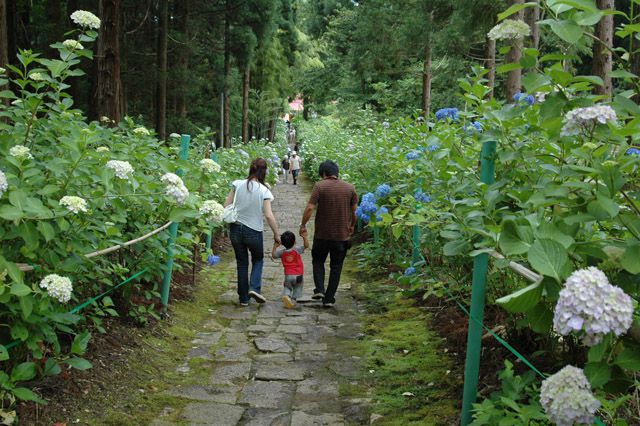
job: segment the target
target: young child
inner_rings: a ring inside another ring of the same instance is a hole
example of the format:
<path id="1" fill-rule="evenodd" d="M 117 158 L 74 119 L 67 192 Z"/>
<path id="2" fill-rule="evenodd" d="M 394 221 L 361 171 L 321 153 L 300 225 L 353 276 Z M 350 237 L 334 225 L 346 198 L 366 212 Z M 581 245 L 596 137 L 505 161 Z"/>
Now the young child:
<path id="1" fill-rule="evenodd" d="M 286 231 L 280 237 L 283 247 L 279 247 L 275 241 L 272 250 L 272 258 L 281 258 L 284 269 L 284 286 L 282 299 L 285 307 L 290 309 L 294 307 L 297 299 L 302 295 L 303 285 L 304 264 L 300 255 L 304 252 L 304 250 L 309 248 L 309 244 L 307 236 L 306 230 L 301 234 L 304 244 L 303 246 L 294 247 L 296 240 L 295 235 L 290 231 Z"/>

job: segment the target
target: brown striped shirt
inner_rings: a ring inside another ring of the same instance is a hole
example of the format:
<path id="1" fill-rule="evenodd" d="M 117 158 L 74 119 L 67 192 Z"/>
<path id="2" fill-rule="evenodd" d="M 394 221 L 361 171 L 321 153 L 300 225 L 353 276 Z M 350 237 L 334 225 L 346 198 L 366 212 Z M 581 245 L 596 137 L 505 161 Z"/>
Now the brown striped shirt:
<path id="1" fill-rule="evenodd" d="M 315 231 L 314 238 L 337 241 L 346 241 L 350 239 L 350 230 L 356 225 L 353 223 L 353 210 L 358 203 L 358 198 L 354 186 L 348 183 L 334 177 L 329 177 L 320 181 L 315 184 L 310 198 L 309 203 L 317 206 L 315 218 Z"/>

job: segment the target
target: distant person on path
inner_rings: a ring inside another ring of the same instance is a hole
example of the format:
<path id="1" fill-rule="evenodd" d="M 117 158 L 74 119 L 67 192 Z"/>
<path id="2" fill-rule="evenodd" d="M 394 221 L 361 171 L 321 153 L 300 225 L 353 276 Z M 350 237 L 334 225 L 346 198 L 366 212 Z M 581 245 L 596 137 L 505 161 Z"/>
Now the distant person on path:
<path id="1" fill-rule="evenodd" d="M 299 156 L 297 155 L 297 151 L 292 151 L 290 159 L 289 158 L 290 167 L 293 179 L 293 184 L 297 186 L 297 179 L 300 172 L 301 166 L 301 160 Z"/>
<path id="2" fill-rule="evenodd" d="M 267 300 L 261 294 L 261 284 L 264 256 L 263 240 L 264 216 L 273 232 L 275 242 L 280 242 L 278 227 L 271 209 L 271 201 L 275 198 L 265 183 L 267 172 L 267 161 L 262 158 L 257 158 L 251 163 L 248 178 L 232 182 L 233 187 L 228 195 L 224 204 L 225 207 L 235 202 L 238 218 L 237 222 L 230 224 L 230 237 L 234 251 L 237 265 L 237 276 L 239 301 L 241 306 L 248 306 L 250 296 L 259 303 L 263 303 Z M 250 252 L 252 265 L 250 277 L 248 272 L 249 258 Z"/>
<path id="3" fill-rule="evenodd" d="M 319 165 L 319 175 L 323 179 L 315 184 L 307 206 L 304 211 L 300 227 L 300 235 L 306 232 L 306 225 L 316 208 L 315 225 L 315 231 L 312 249 L 313 276 L 315 286 L 313 298 L 317 300 L 322 299 L 324 308 L 334 306 L 336 293 L 339 283 L 342 267 L 347 252 L 351 245 L 350 238 L 353 233 L 356 221 L 355 211 L 358 203 L 358 198 L 354 186 L 339 179 L 339 167 L 332 161 L 328 160 Z M 330 271 L 328 285 L 325 293 L 324 279 L 325 275 L 325 262 L 330 255 Z"/>
<path id="4" fill-rule="evenodd" d="M 282 247 L 275 241 L 272 249 L 272 257 L 281 259 L 284 269 L 284 286 L 282 299 L 285 307 L 290 309 L 294 307 L 298 298 L 302 295 L 303 287 L 304 264 L 300 255 L 304 252 L 304 250 L 309 248 L 309 243 L 307 237 L 306 229 L 301 235 L 303 239 L 304 246 L 295 246 L 296 238 L 292 231 L 286 231 L 280 236 Z"/>
<path id="5" fill-rule="evenodd" d="M 288 175 L 290 166 L 289 159 L 288 155 L 285 155 L 283 159 L 281 164 L 283 172 L 284 178 L 284 183 L 287 183 L 288 181 Z"/>

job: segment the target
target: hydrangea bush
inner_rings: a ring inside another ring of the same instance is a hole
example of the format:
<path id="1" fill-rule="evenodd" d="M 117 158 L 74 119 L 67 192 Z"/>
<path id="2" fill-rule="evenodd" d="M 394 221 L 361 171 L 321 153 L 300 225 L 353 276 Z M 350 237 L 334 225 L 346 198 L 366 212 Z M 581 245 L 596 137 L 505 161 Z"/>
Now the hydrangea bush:
<path id="1" fill-rule="evenodd" d="M 496 261 L 490 276 L 489 299 L 512 313 L 507 322 L 546 336 L 541 342 L 552 342 L 539 349 L 560 359 L 562 347 L 584 365 L 584 374 L 598 397 L 613 384 L 634 387 L 634 376 L 640 369 L 638 306 L 640 281 L 640 126 L 638 106 L 629 99 L 633 91 L 617 94 L 610 100 L 593 97 L 592 90 L 599 80 L 565 72 L 562 62 L 546 62 L 543 68 L 536 68 L 539 53 L 530 49 L 523 53 L 526 57 L 522 92 L 512 100 L 487 99 L 486 70 L 476 69 L 459 82 L 465 106 L 454 112 L 448 105 L 434 105 L 435 114 L 426 121 L 413 117 L 379 120 L 369 110 L 345 124 L 333 117 L 316 119 L 304 124 L 302 150 L 306 172 L 315 177 L 319 163 L 328 157 L 338 163 L 342 177 L 355 185 L 362 199 L 356 214 L 366 227 L 378 228 L 380 253 L 392 253 L 399 271 L 411 267 L 409 277 L 423 277 L 423 294 L 432 291 L 434 278 L 427 269 L 411 266 L 411 228 L 416 225 L 421 228 L 422 253 L 432 267 L 442 266 L 448 271 L 470 263 L 470 256 L 493 250 L 501 252 L 509 261 Z M 497 140 L 496 182 L 489 186 L 479 183 L 478 160 L 483 141 Z M 505 269 L 511 259 L 525 265 L 543 277 L 541 281 L 530 285 Z M 517 39 L 529 32 L 523 25 L 506 24 L 492 32 L 496 39 Z M 468 298 L 468 276 L 448 284 L 448 291 Z M 394 187 L 381 204 L 377 189 L 384 183 Z M 376 215 L 383 203 L 389 214 Z"/>
<path id="2" fill-rule="evenodd" d="M 77 11 L 70 18 L 80 26 L 77 38 L 54 44 L 59 58 L 48 59 L 28 51 L 19 52 L 21 67 L 9 65 L 0 74 L 0 85 L 6 88 L 1 95 L 7 102 L 0 102 L 3 119 L 0 149 L 0 312 L 7 325 L 0 346 L 0 359 L 3 363 L 3 389 L 14 393 L 19 398 L 39 401 L 38 395 L 14 383 L 33 379 L 39 373 L 60 371 L 57 364 L 62 361 L 75 368 L 88 369 L 91 364 L 81 359 L 90 337 L 88 330 L 103 331 L 102 319 L 110 315 L 128 315 L 141 322 L 148 316 L 157 316 L 158 284 L 165 260 L 167 234 L 163 233 L 114 253 L 88 259 L 81 255 L 140 237 L 170 220 L 181 223 L 176 249 L 176 264 L 191 262 L 194 244 L 204 244 L 201 236 L 219 223 L 223 201 L 229 189 L 230 180 L 246 177 L 250 160 L 256 157 L 272 158 L 286 153 L 285 143 L 271 144 L 257 140 L 242 146 L 246 156 L 233 149 L 215 152 L 216 161 L 211 159 L 212 147 L 208 133 L 193 137 L 188 161 L 178 160 L 176 138 L 166 142 L 157 140 L 149 129 L 128 117 L 116 125 L 106 116 L 98 122 L 89 122 L 65 91 L 68 77 L 82 75 L 79 65 L 82 58 L 88 58 L 101 21 L 89 12 Z M 133 274 L 146 268 L 147 273 L 118 291 L 118 298 L 107 297 L 74 314 L 68 313 L 74 306 L 111 288 Z M 33 362 L 17 364 L 28 357 L 47 366 L 43 371 Z M 13 366 L 30 374 L 10 374 Z M 277 175 L 271 174 L 268 179 L 274 184 Z M 22 271 L 21 265 L 30 265 L 30 271 Z"/>

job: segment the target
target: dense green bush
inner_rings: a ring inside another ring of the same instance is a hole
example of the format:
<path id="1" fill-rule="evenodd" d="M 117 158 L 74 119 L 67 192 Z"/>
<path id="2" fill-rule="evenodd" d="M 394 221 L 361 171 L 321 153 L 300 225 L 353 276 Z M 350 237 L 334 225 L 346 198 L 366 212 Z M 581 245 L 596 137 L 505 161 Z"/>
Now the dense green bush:
<path id="1" fill-rule="evenodd" d="M 87 122 L 81 111 L 74 109 L 66 79 L 84 74 L 76 67 L 81 57 L 91 57 L 91 51 L 80 44 L 93 42 L 97 33 L 83 30 L 76 39 L 53 45 L 59 53 L 59 59 L 47 59 L 30 51 L 21 51 L 18 56 L 21 66 L 0 71 L 0 141 L 0 319 L 4 326 L 0 332 L 0 361 L 4 362 L 0 376 L 1 398 L 40 399 L 32 392 L 18 384 L 41 375 L 59 374 L 61 362 L 78 369 L 90 368 L 90 364 L 81 358 L 86 349 L 91 330 L 104 331 L 101 318 L 113 315 L 128 315 L 143 323 L 148 316 L 157 316 L 158 286 L 166 259 L 167 233 L 163 232 L 145 241 L 107 255 L 88 259 L 85 254 L 136 238 L 170 221 L 182 222 L 176 248 L 178 261 L 190 262 L 193 246 L 220 219 L 198 212 L 205 200 L 224 201 L 231 180 L 246 176 L 250 159 L 263 155 L 277 165 L 277 156 L 286 148 L 257 141 L 217 153 L 217 164 L 207 160 L 212 148 L 206 133 L 193 139 L 189 160 L 178 159 L 179 135 L 173 135 L 166 143 L 155 138 L 150 131 L 128 118 L 117 124 L 104 117 L 100 122 Z M 147 272 L 134 284 L 130 284 L 113 295 L 91 304 L 84 312 L 70 313 L 71 308 L 87 299 L 111 288 L 129 276 L 146 268 Z M 23 272 L 19 265 L 30 265 L 34 269 Z M 173 174 L 182 169 L 184 181 Z"/>
<path id="2" fill-rule="evenodd" d="M 492 300 L 511 313 L 510 321 L 545 336 L 546 346 L 540 348 L 549 360 L 583 366 L 590 383 L 607 408 L 607 395 L 624 395 L 636 387 L 635 375 L 640 369 L 640 342 L 637 336 L 640 275 L 640 194 L 638 132 L 640 107 L 630 100 L 635 91 L 618 92 L 610 102 L 591 94 L 594 86 L 602 83 L 597 76 L 575 76 L 564 69 L 561 55 L 542 57 L 536 49 L 527 49 L 519 66 L 528 70 L 522 81 L 527 93 L 505 103 L 487 99 L 486 70 L 474 69 L 467 78 L 459 80 L 464 109 L 441 108 L 428 120 L 406 118 L 384 121 L 365 111 L 347 123 L 331 116 L 310 121 L 302 131 L 306 171 L 316 176 L 318 163 L 328 158 L 338 161 L 343 179 L 355 184 L 362 198 L 357 215 L 372 228 L 378 228 L 382 246 L 390 246 L 398 267 L 407 268 L 403 281 L 422 282 L 431 289 L 437 261 L 411 265 L 411 229 L 415 224 L 422 228 L 422 255 L 428 260 L 441 254 L 452 259 L 445 266 L 469 261 L 472 256 L 496 250 L 511 260 L 522 262 L 544 278 L 528 286 L 522 279 L 505 279 L 506 260 L 494 262 L 494 271 L 499 271 L 489 290 Z M 487 185 L 479 183 L 479 154 L 483 141 L 498 141 L 495 184 Z M 584 6 L 566 2 L 554 22 L 567 25 Z M 470 279 L 461 282 L 449 281 L 448 293 L 468 294 Z M 638 78 L 621 71 L 616 74 L 634 81 Z"/>

